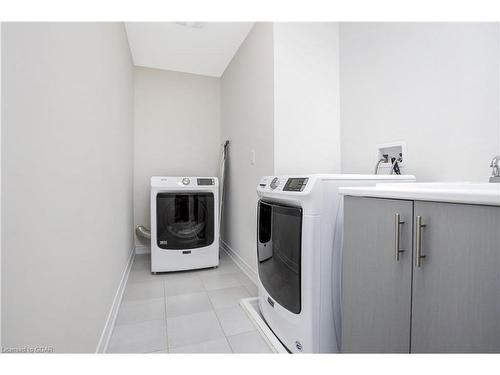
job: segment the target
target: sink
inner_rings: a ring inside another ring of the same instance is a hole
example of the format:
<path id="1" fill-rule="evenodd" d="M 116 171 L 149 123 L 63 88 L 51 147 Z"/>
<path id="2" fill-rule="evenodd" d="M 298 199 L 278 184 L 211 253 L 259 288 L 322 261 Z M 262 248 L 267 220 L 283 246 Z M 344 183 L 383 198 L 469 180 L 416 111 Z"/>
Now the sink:
<path id="1" fill-rule="evenodd" d="M 370 196 L 375 197 L 432 201 L 475 204 L 491 205 L 500 206 L 500 184 L 496 183 L 482 182 L 417 182 L 413 183 L 378 183 L 373 187 L 351 188 L 341 188 L 340 193 L 344 195 Z"/>
<path id="2" fill-rule="evenodd" d="M 403 189 L 412 189 L 435 190 L 445 190 L 454 191 L 458 190 L 463 191 L 472 191 L 476 192 L 480 191 L 489 192 L 496 192 L 500 191 L 500 183 L 478 182 L 420 182 L 418 183 L 402 183 L 398 184 L 394 183 L 377 183 L 376 186 L 382 188 L 387 188 L 394 189 L 392 188 Z"/>

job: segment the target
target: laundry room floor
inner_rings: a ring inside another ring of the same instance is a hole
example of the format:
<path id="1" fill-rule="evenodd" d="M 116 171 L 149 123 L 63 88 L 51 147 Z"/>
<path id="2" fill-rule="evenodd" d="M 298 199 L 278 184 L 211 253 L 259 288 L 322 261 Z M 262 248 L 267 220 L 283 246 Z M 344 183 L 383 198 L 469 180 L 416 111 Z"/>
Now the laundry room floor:
<path id="1" fill-rule="evenodd" d="M 257 287 L 240 269 L 222 249 L 219 268 L 152 275 L 150 271 L 150 254 L 136 256 L 131 270 L 108 349 L 108 353 L 271 353 L 270 349 L 239 304 L 240 299 L 257 295 Z"/>

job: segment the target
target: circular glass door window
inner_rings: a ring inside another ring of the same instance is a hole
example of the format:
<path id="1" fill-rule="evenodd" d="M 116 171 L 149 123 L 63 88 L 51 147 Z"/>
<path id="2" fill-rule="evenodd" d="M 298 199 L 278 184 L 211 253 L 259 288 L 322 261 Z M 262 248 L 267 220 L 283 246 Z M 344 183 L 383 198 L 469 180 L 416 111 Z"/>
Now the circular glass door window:
<path id="1" fill-rule="evenodd" d="M 213 241 L 214 235 L 214 198 L 212 193 L 161 193 L 157 195 L 157 237 L 158 247 L 166 249 L 183 249 L 196 248 L 210 245 Z"/>

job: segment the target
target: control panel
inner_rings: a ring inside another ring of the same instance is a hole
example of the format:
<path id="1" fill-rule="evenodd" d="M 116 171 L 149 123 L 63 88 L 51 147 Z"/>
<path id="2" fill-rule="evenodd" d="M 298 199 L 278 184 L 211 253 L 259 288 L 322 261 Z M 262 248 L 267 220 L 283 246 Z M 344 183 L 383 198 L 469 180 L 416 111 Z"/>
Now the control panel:
<path id="1" fill-rule="evenodd" d="M 202 186 L 210 185 L 214 185 L 215 183 L 214 179 L 212 178 L 198 178 L 197 181 L 197 185 Z"/>
<path id="2" fill-rule="evenodd" d="M 279 186 L 279 180 L 276 176 L 275 179 L 274 177 L 270 184 L 270 188 L 274 190 L 275 189 Z"/>
<path id="3" fill-rule="evenodd" d="M 200 178 L 194 177 L 179 177 L 177 180 L 177 184 L 187 186 L 185 187 L 194 186 L 212 186 L 216 185 L 216 181 L 215 178 L 201 177 Z"/>
<path id="4" fill-rule="evenodd" d="M 263 177 L 260 181 L 258 188 L 260 190 L 291 192 L 302 192 L 305 188 L 308 182 L 309 178 L 307 177 L 289 177 L 283 176 L 275 177 L 272 176 L 268 177 Z"/>
<path id="5" fill-rule="evenodd" d="M 198 187 L 202 189 L 210 189 L 214 188 L 218 185 L 218 181 L 217 177 L 207 177 L 185 176 L 174 176 L 170 177 L 160 176 L 151 176 L 151 187 L 157 187 L 161 188 L 170 187 L 178 187 L 184 189 L 196 189 Z"/>
<path id="6" fill-rule="evenodd" d="M 309 178 L 288 178 L 288 179 L 283 189 L 283 191 L 291 191 L 298 192 L 303 191 L 307 183 L 308 179 Z"/>

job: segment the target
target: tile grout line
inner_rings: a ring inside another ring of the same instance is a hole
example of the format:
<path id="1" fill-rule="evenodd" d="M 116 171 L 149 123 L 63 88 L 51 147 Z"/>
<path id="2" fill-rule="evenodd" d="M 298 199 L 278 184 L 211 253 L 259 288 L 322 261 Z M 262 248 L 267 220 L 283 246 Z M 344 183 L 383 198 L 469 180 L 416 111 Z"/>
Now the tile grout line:
<path id="1" fill-rule="evenodd" d="M 220 320 L 214 305 L 207 292 L 208 297 L 214 313 L 219 324 L 219 326 L 224 336 L 224 338 L 227 344 L 230 349 L 231 353 L 234 353 L 233 349 L 222 326 L 222 324 Z"/>
<path id="2" fill-rule="evenodd" d="M 166 284 L 167 280 L 163 280 L 163 284 L 164 304 L 164 317 L 165 321 L 166 341 L 166 349 L 167 353 L 170 353 L 169 337 L 168 330 L 167 309 L 167 301 L 166 288 Z"/>
<path id="3" fill-rule="evenodd" d="M 155 321 L 160 321 L 165 319 L 152 318 L 154 319 L 151 318 L 147 319 L 141 319 L 140 321 L 136 321 L 125 323 L 123 323 L 115 325 L 117 327 L 134 325 Z M 159 297 L 158 299 L 160 299 Z"/>
<path id="4" fill-rule="evenodd" d="M 161 323 L 162 319 L 147 319 L 139 321 L 126 323 L 116 324 L 113 329 L 114 334 L 115 329 L 120 327 L 140 324 L 158 321 Z M 128 303 L 139 303 L 145 301 L 150 301 L 156 299 L 162 299 L 159 295 L 158 297 L 148 298 L 128 299 L 123 301 L 118 312 L 118 316 L 121 311 L 122 307 Z M 124 288 L 126 289 L 133 284 L 129 278 Z M 135 258 L 131 268 L 131 273 L 133 266 L 137 263 Z M 163 297 L 164 295 L 164 288 L 163 286 Z M 141 352 L 144 353 L 151 353 L 149 352 Z M 166 324 L 164 320 L 162 321 Z M 158 350 L 153 351 L 157 352 Z M 136 270 L 133 272 L 137 272 Z M 125 289 L 124 292 L 125 294 Z M 163 302 L 164 305 L 164 301 Z"/>
<path id="5" fill-rule="evenodd" d="M 240 275 L 247 279 L 255 286 L 257 286 L 255 284 L 245 273 L 231 257 L 232 256 L 228 255 L 229 259 L 232 263 L 234 265 L 237 267 L 237 272 L 234 273 Z M 239 278 L 238 280 L 240 283 L 248 293 L 251 296 L 253 296 L 253 292 L 250 290 L 249 289 L 245 283 L 241 282 L 241 280 Z"/>
<path id="6" fill-rule="evenodd" d="M 175 316 L 171 318 L 176 318 L 180 317 L 193 315 L 212 311 L 215 315 L 222 332 L 225 338 L 225 335 L 221 325 L 219 321 L 213 305 L 209 295 L 208 296 L 208 291 L 204 290 L 201 291 L 192 293 L 183 293 L 186 294 L 199 294 L 204 293 L 207 297 L 209 302 L 212 309 L 210 310 L 191 313 L 187 314 L 183 314 L 176 316 Z M 191 345 L 195 345 L 200 344 L 207 341 L 200 341 L 200 342 L 193 343 L 191 344 L 178 346 L 178 348 L 185 346 Z M 165 315 L 166 319 L 168 319 L 167 315 L 166 306 L 166 302 L 165 305 Z M 170 353 L 170 349 L 175 349 L 174 347 L 170 348 L 170 345 L 168 345 L 168 349 Z M 166 290 L 165 288 L 165 300 L 167 299 Z M 201 278 L 198 276 L 200 275 L 195 275 L 197 278 Z M 168 333 L 167 335 L 167 343 L 168 341 Z M 204 283 L 200 279 L 200 282 Z M 177 296 L 180 296 L 184 294 L 181 294 Z M 213 340 L 208 340 L 208 341 L 212 341 Z M 165 282 L 167 281 L 166 279 Z"/>
<path id="7" fill-rule="evenodd" d="M 221 290 L 234 288 L 241 287 L 245 288 L 246 290 L 245 285 L 243 285 L 238 279 L 239 285 L 231 286 L 220 287 L 212 289 L 207 289 L 207 287 L 203 284 L 203 286 L 205 290 L 207 293 L 210 292 Z M 203 281 L 201 282 L 203 283 Z"/>
<path id="8" fill-rule="evenodd" d="M 195 273 L 191 275 L 202 283 L 203 289 L 199 292 L 204 292 L 208 299 L 211 309 L 207 311 L 213 311 L 216 317 L 219 327 L 228 346 L 231 352 L 235 352 L 228 339 L 229 336 L 225 333 L 220 319 L 215 308 L 215 306 L 210 296 L 210 292 L 233 288 L 242 288 L 247 294 L 252 295 L 251 291 L 247 287 L 246 282 L 243 282 L 239 276 L 246 276 L 238 267 L 234 270 L 228 270 L 229 272 L 220 273 L 220 275 L 200 274 Z M 209 290 L 207 288 L 204 282 L 205 278 L 209 278 L 213 276 L 225 276 L 228 275 L 234 275 L 237 280 L 239 285 L 230 287 L 225 287 Z M 167 288 L 168 278 L 166 278 L 161 280 L 163 293 L 163 307 L 165 323 L 166 341 L 166 350 L 168 354 L 172 350 L 169 338 L 169 329 L 167 309 L 167 305 L 169 297 L 167 294 Z M 157 281 L 155 280 L 139 280 L 137 280 L 137 284 L 147 283 L 151 284 Z M 132 299 L 128 301 L 146 301 L 155 298 L 149 298 L 145 299 L 139 298 L 141 299 Z M 235 262 L 229 257 L 230 262 L 229 264 L 235 265 Z M 201 344 L 207 340 L 192 344 L 192 345 Z M 158 319 L 149 319 L 141 322 L 152 321 Z M 136 271 L 142 272 L 142 266 L 141 269 Z M 190 293 L 181 293 L 185 295 Z M 136 324 L 134 323 L 125 323 L 128 324 Z M 230 308 L 231 306 L 226 307 Z"/>
<path id="9" fill-rule="evenodd" d="M 210 299 L 209 297 L 209 301 L 211 306 L 211 310 L 196 312 L 187 314 L 183 314 L 178 316 L 172 317 L 173 318 L 185 317 L 193 315 L 212 312 L 215 314 L 217 321 L 225 339 L 226 336 L 220 322 L 216 312 Z M 206 340 L 178 346 L 177 348 L 180 348 L 185 346 L 196 345 L 201 344 L 205 342 L 214 341 L 218 339 L 219 338 L 213 338 L 215 339 Z M 200 292 L 198 293 L 202 293 L 204 292 Z M 206 292 L 203 293 L 207 294 Z M 171 348 L 174 349 L 176 348 Z"/>
<path id="10" fill-rule="evenodd" d="M 232 353 L 235 353 L 234 349 L 230 342 L 228 338 L 231 336 L 235 336 L 251 332 L 255 332 L 253 331 L 244 332 L 237 334 L 227 336 L 224 331 L 223 329 L 224 336 L 230 348 Z M 241 282 L 241 280 L 238 280 L 243 288 L 249 295 L 250 296 L 252 296 L 252 292 L 248 289 L 246 285 Z M 242 275 L 247 278 L 253 283 L 251 279 L 238 267 L 238 273 Z M 220 325 L 221 325 L 220 320 L 216 312 L 216 310 L 214 307 L 214 311 L 218 320 Z M 234 260 L 230 258 L 231 262 L 237 266 L 238 266 L 234 261 Z M 237 306 L 240 307 L 239 303 Z M 211 300 L 210 301 L 212 304 Z"/>

